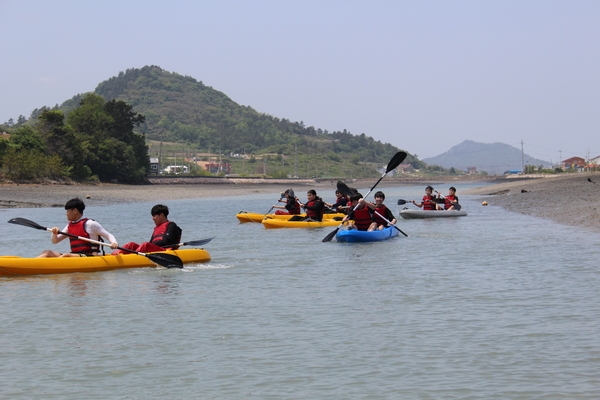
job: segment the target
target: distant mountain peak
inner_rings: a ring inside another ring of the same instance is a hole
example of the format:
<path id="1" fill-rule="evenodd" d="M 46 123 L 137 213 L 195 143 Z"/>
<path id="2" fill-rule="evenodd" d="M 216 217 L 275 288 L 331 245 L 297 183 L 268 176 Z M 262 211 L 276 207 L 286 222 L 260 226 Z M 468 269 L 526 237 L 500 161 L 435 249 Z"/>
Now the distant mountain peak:
<path id="1" fill-rule="evenodd" d="M 470 140 L 466 140 L 461 143 L 453 147 L 444 153 L 435 157 L 427 158 L 421 160 L 428 164 L 437 165 L 447 168 L 454 168 L 460 170 L 466 170 L 474 166 L 478 172 L 485 171 L 491 174 L 501 174 L 507 170 L 522 170 L 523 165 L 530 165 L 547 167 L 551 165 L 549 162 L 533 158 L 527 154 L 523 154 L 520 149 L 514 147 L 500 142 L 490 143 L 481 143 Z"/>

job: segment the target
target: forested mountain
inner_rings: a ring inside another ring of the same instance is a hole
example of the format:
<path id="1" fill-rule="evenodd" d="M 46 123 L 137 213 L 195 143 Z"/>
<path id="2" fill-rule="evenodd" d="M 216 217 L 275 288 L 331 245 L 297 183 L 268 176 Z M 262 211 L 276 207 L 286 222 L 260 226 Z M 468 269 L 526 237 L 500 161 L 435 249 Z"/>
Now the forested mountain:
<path id="1" fill-rule="evenodd" d="M 148 157 L 159 157 L 162 167 L 185 160 L 194 174 L 209 174 L 202 167 L 208 162 L 227 162 L 234 174 L 273 177 L 374 177 L 378 175 L 377 168 L 384 166 L 399 149 L 388 143 L 382 143 L 364 134 L 354 135 L 345 130 L 330 132 L 258 112 L 250 107 L 237 104 L 224 94 L 191 77 L 167 71 L 157 66 L 147 66 L 137 69 L 129 69 L 99 84 L 93 93 L 78 94 L 61 105 L 33 110 L 29 119 L 20 116 L 16 124 L 12 121 L 4 126 L 11 138 L 0 138 L 0 161 L 5 177 L 22 180 L 65 177 L 78 180 L 93 179 L 127 182 L 142 182 L 149 169 Z M 417 169 L 427 168 L 423 163 L 409 154 L 405 162 L 410 163 Z"/>
<path id="2" fill-rule="evenodd" d="M 146 66 L 140 69 L 129 69 L 99 84 L 95 92 L 107 100 L 114 99 L 123 100 L 132 106 L 135 111 L 145 116 L 145 123 L 139 127 L 148 139 L 188 143 L 203 149 L 228 153 L 250 154 L 254 153 L 299 154 L 338 154 L 334 158 L 351 154 L 356 161 L 386 163 L 399 149 L 389 144 L 384 144 L 364 134 L 355 136 L 346 131 L 332 133 L 312 127 L 307 127 L 301 122 L 293 122 L 258 112 L 251 108 L 237 104 L 223 93 L 208 86 L 193 78 L 166 71 L 156 66 Z M 409 157 L 408 162 L 416 161 Z"/>
<path id="3" fill-rule="evenodd" d="M 521 150 L 507 144 L 501 143 L 494 143 L 488 144 L 475 142 L 470 140 L 466 140 L 444 153 L 435 157 L 423 159 L 423 162 L 434 165 L 439 165 L 445 168 L 454 168 L 460 170 L 467 170 L 468 167 L 476 167 L 478 171 L 485 171 L 491 174 L 501 174 L 508 170 L 522 170 L 523 164 L 526 165 L 549 167 L 550 163 L 543 160 L 536 159 L 526 154 L 523 154 Z"/>

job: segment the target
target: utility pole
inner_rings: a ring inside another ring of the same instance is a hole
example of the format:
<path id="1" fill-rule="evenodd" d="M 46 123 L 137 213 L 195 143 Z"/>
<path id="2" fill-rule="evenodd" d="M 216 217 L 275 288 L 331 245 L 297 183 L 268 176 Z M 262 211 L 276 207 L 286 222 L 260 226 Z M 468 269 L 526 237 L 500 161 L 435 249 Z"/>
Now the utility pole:
<path id="1" fill-rule="evenodd" d="M 559 167 L 562 163 L 562 152 L 563 151 L 559 150 Z"/>
<path id="2" fill-rule="evenodd" d="M 523 140 L 521 140 L 522 159 L 522 173 L 525 173 L 524 156 L 523 145 Z"/>

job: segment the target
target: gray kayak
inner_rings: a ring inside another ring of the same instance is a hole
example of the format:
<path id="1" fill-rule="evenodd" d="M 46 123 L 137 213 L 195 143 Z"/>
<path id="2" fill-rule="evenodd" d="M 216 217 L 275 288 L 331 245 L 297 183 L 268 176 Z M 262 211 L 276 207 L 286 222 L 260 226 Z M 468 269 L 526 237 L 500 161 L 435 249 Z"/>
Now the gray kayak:
<path id="1" fill-rule="evenodd" d="M 435 218 L 443 218 L 454 217 L 467 216 L 467 212 L 463 210 L 424 210 L 404 209 L 400 211 L 400 216 L 405 219 L 412 219 Z"/>

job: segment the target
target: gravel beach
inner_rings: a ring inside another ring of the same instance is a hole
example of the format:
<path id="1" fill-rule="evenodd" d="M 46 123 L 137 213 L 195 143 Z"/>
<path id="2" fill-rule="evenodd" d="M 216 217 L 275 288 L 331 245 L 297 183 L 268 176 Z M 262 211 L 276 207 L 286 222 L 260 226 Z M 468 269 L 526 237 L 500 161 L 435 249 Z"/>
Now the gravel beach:
<path id="1" fill-rule="evenodd" d="M 0 184 L 0 208 L 63 207 L 66 201 L 74 197 L 80 197 L 89 205 L 104 205 L 142 201 L 165 202 L 171 200 L 231 196 L 264 193 L 279 193 L 290 187 L 298 191 L 303 187 L 307 189 L 314 188 L 318 191 L 331 191 L 336 186 L 334 181 L 309 182 L 222 184 L 210 184 L 188 185 L 182 184 L 160 185 L 130 185 L 114 184 L 82 185 Z M 551 175 L 536 177 L 504 178 L 492 179 L 493 185 L 477 187 L 477 181 L 474 181 L 471 189 L 462 191 L 459 195 L 471 195 L 478 196 L 492 206 L 499 206 L 511 211 L 554 220 L 562 224 L 600 232 L 600 173 L 574 173 L 572 174 Z M 388 179 L 385 185 L 408 185 L 423 184 L 424 182 L 407 181 Z M 350 186 L 360 186 L 361 182 L 355 182 Z M 367 180 L 366 186 L 372 184 L 374 180 Z"/>
<path id="2" fill-rule="evenodd" d="M 499 206 L 511 211 L 553 220 L 561 224 L 585 229 L 600 233 L 600 173 L 570 173 L 558 175 L 549 175 L 536 178 L 524 178 L 512 179 L 506 182 L 462 191 L 462 195 L 476 195 L 481 196 L 481 201 L 487 201 L 488 205 Z"/>

